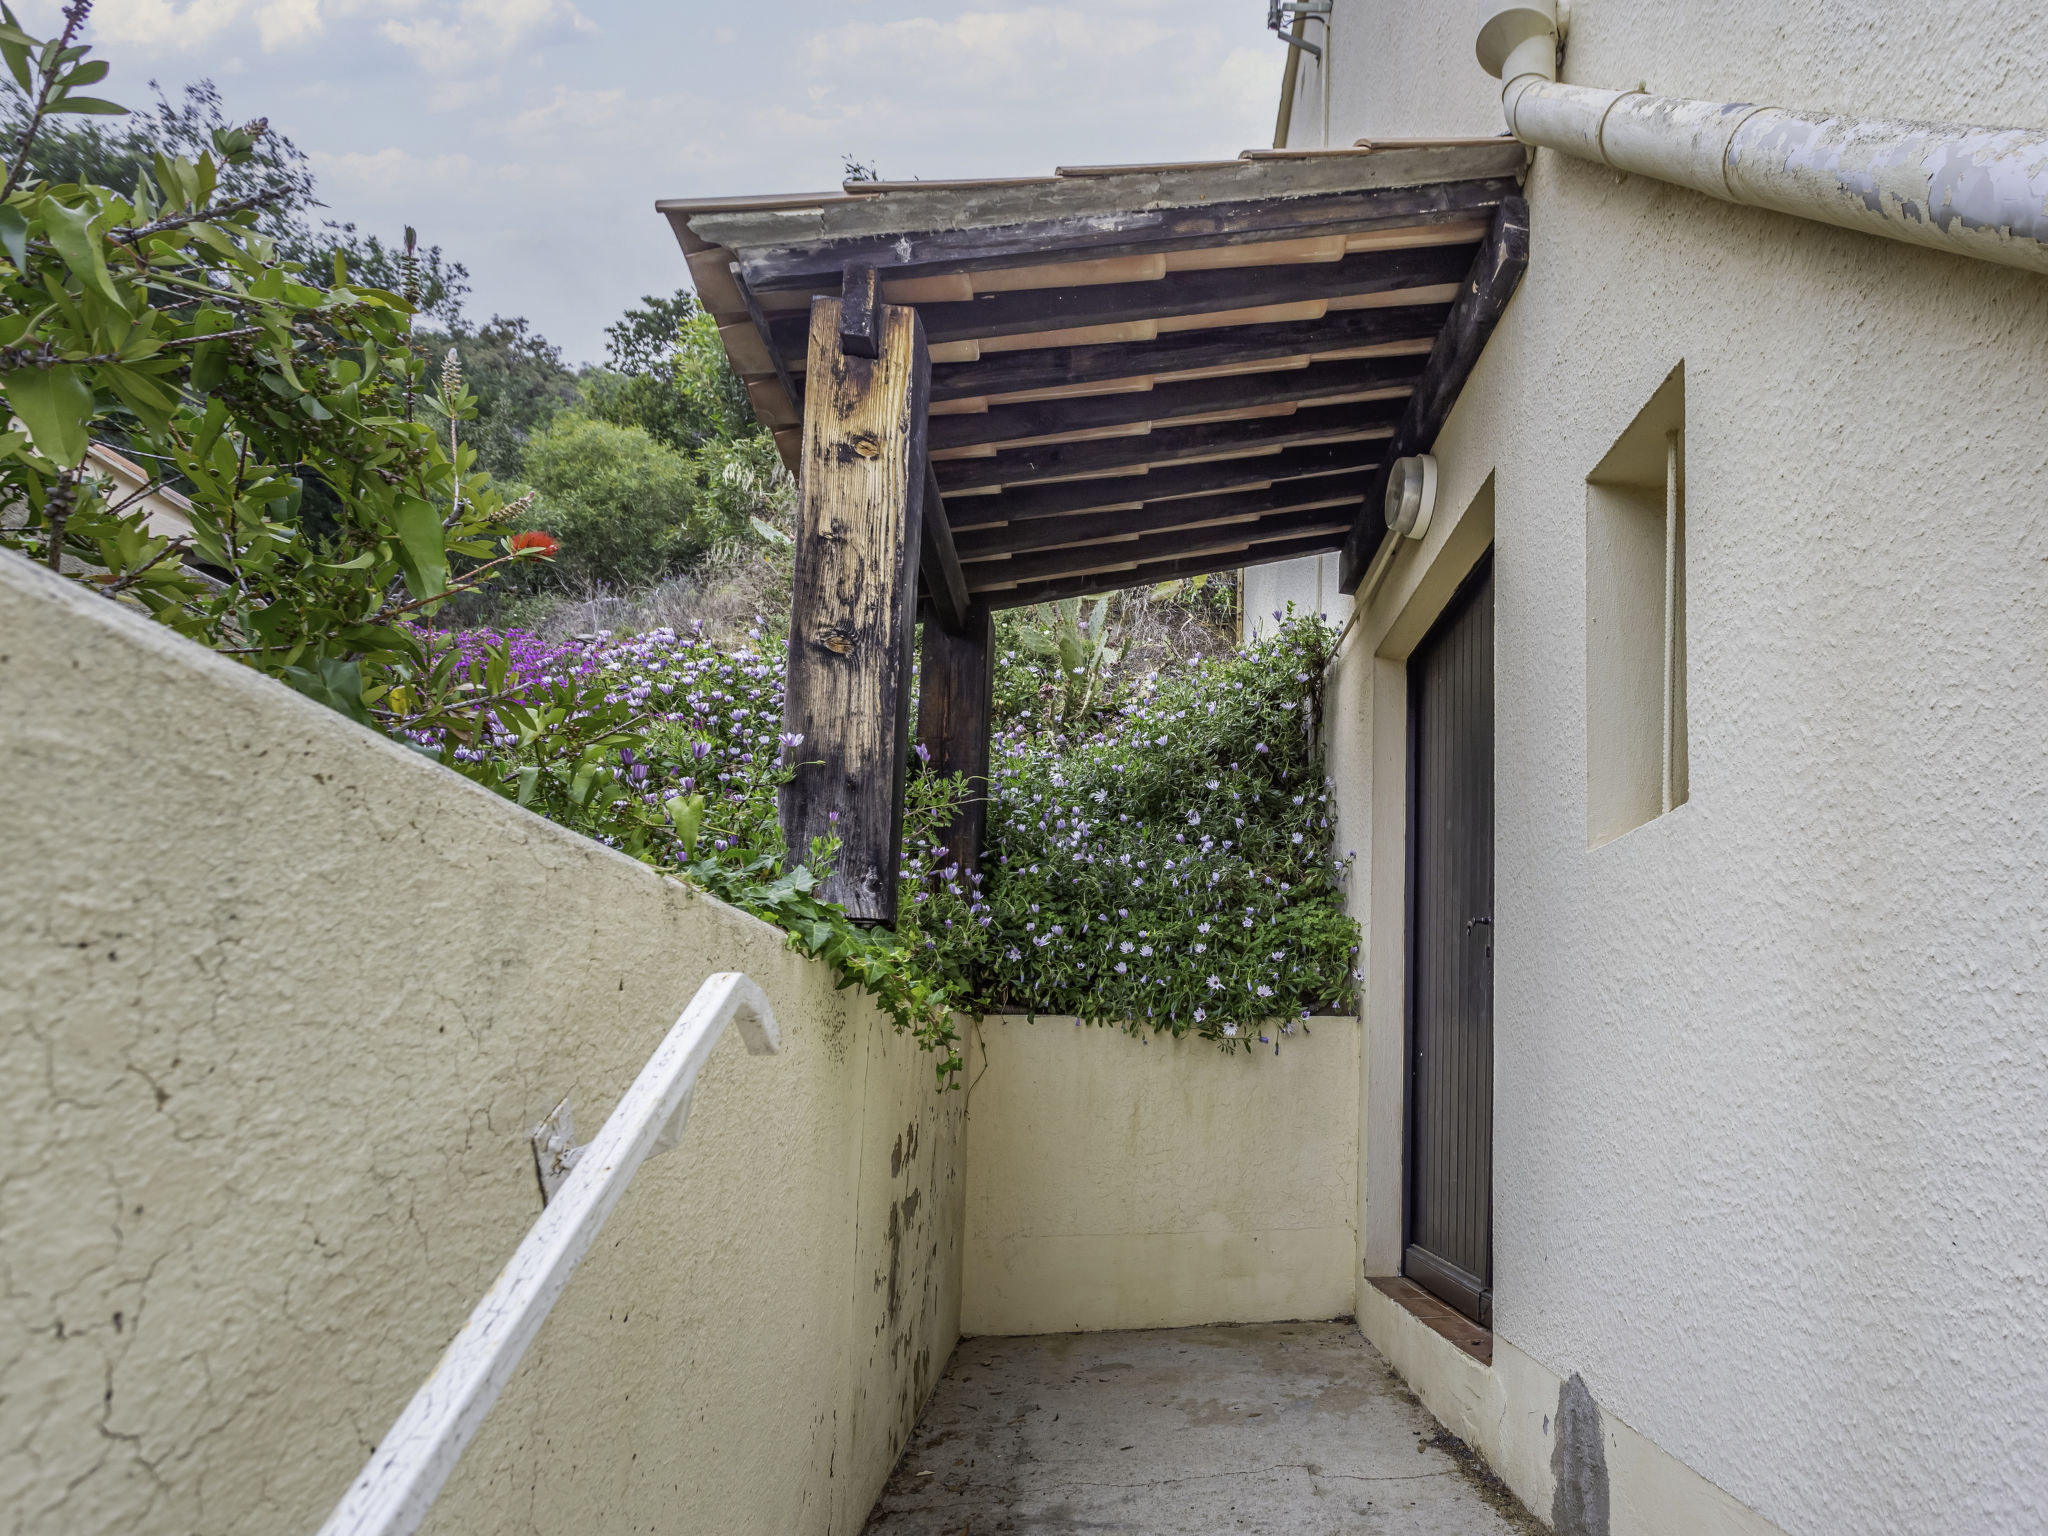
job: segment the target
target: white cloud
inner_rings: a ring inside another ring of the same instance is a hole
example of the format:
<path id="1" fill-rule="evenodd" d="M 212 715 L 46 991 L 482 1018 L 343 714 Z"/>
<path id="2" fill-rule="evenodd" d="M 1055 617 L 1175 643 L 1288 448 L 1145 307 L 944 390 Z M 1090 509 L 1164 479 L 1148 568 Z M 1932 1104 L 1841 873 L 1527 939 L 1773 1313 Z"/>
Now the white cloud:
<path id="1" fill-rule="evenodd" d="M 234 116 L 266 115 L 310 153 L 331 215 L 388 235 L 410 222 L 473 269 L 476 313 L 526 314 L 573 358 L 602 354 L 602 326 L 642 293 L 672 291 L 687 279 L 670 231 L 651 209 L 656 197 L 819 188 L 837 183 L 843 154 L 874 162 L 889 177 L 1024 174 L 1063 164 L 1213 158 L 1269 139 L 1282 59 L 1252 0 L 783 0 L 773 6 L 670 0 L 100 0 L 94 33 L 132 101 L 138 80 L 220 77 Z M 39 25 L 54 18 L 59 0 L 17 0 Z M 243 58 L 247 72 L 227 78 L 222 59 Z"/>

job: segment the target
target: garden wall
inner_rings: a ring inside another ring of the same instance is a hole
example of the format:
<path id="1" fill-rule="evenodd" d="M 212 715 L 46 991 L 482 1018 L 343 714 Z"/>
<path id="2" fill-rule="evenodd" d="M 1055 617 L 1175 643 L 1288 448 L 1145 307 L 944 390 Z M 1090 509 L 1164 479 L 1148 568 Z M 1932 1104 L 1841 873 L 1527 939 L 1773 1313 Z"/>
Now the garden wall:
<path id="1" fill-rule="evenodd" d="M 1351 1313 L 1355 1298 L 1360 1026 L 1354 1017 L 1318 1017 L 1301 1033 L 1229 1057 L 1205 1039 L 1136 1038 L 1116 1028 L 1075 1028 L 1072 1019 L 989 1018 L 970 1030 L 963 1331 L 971 1334 L 1022 1334 L 1332 1317 Z"/>
<path id="2" fill-rule="evenodd" d="M 0 768 L 13 796 L 0 871 L 0 1066 L 10 1091 L 0 1150 L 0 1532 L 311 1532 L 504 1262 L 540 1207 L 526 1131 L 566 1092 L 587 1139 L 708 971 L 745 969 L 767 989 L 782 1028 L 783 1054 L 750 1059 L 734 1033 L 706 1066 L 682 1145 L 639 1175 L 443 1496 L 429 1531 L 674 1530 L 789 1534 L 857 1531 L 958 1331 L 963 1095 L 935 1093 L 931 1062 L 770 928 L 535 817 L 275 684 L 0 553 Z"/>

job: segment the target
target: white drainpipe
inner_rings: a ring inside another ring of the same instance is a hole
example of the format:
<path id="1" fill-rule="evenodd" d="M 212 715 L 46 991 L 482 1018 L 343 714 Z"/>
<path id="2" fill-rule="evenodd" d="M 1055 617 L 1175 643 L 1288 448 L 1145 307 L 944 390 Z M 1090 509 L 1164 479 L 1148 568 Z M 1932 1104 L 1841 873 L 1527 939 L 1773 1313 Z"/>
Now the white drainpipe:
<path id="1" fill-rule="evenodd" d="M 1503 81 L 1503 110 L 1510 133 L 1527 143 L 1689 188 L 1717 198 L 2030 270 L 2048 272 L 2048 132 L 1893 120 L 1864 120 L 1836 114 L 1579 87 L 1555 81 L 1559 29 L 1554 0 L 1482 0 L 1478 56 L 1482 67 Z"/>

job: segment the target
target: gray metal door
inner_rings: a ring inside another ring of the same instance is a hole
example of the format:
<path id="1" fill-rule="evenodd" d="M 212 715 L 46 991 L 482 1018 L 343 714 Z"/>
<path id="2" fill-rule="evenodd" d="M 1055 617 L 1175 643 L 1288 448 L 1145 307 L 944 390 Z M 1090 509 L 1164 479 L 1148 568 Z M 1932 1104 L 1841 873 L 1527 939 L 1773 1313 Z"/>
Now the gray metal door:
<path id="1" fill-rule="evenodd" d="M 1482 1325 L 1491 1325 L 1492 918 L 1494 885 L 1493 626 L 1492 556 L 1486 555 L 1409 662 L 1410 762 L 1407 1146 L 1405 1274 Z"/>

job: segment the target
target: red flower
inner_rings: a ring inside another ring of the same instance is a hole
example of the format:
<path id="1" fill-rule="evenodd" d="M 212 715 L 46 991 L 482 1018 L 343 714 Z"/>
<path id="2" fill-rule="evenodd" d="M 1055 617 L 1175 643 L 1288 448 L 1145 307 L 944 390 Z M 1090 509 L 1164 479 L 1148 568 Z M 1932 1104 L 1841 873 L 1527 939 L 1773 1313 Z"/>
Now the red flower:
<path id="1" fill-rule="evenodd" d="M 534 550 L 545 556 L 553 556 L 559 551 L 559 543 L 554 536 L 544 531 L 530 530 L 515 534 L 511 541 L 511 547 L 514 552 Z"/>

